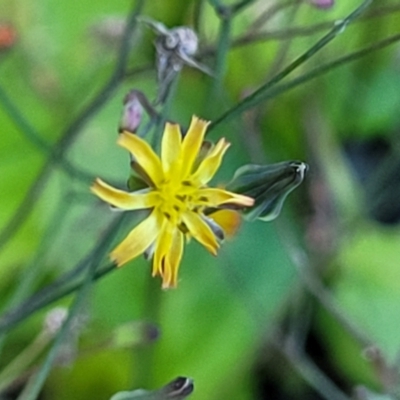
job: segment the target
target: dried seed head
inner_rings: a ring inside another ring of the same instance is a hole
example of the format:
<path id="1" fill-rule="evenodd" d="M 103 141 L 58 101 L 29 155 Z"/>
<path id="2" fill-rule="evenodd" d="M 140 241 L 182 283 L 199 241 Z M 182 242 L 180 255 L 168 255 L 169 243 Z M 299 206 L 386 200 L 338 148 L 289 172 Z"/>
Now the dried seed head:
<path id="1" fill-rule="evenodd" d="M 185 56 L 190 56 L 194 55 L 197 51 L 198 47 L 198 40 L 197 36 L 193 30 L 187 27 L 180 27 L 170 30 L 165 37 L 165 45 L 168 49 L 177 51 L 181 55 Z"/>
<path id="2" fill-rule="evenodd" d="M 157 67 L 158 79 L 160 87 L 159 92 L 159 102 L 163 101 L 175 76 L 180 72 L 185 64 L 192 65 L 197 63 L 190 58 L 196 53 L 198 46 L 198 37 L 192 29 L 185 27 L 179 27 L 167 31 L 157 37 L 155 44 L 157 53 Z"/>
<path id="3" fill-rule="evenodd" d="M 157 54 L 157 70 L 159 86 L 159 92 L 156 104 L 164 102 L 170 88 L 172 82 L 178 73 L 179 73 L 185 64 L 197 69 L 207 74 L 212 75 L 211 71 L 205 66 L 197 62 L 193 57 L 196 53 L 198 49 L 198 38 L 195 32 L 191 29 L 187 27 L 177 27 L 169 30 L 164 24 L 147 18 L 142 17 L 140 21 L 148 25 L 156 32 L 157 36 L 155 43 Z"/>

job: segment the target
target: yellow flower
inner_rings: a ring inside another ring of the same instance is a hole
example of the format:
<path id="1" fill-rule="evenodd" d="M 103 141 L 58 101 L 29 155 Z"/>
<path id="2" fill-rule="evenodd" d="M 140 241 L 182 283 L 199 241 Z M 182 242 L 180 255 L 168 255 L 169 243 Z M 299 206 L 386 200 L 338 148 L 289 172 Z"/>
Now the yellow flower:
<path id="1" fill-rule="evenodd" d="M 118 208 L 125 210 L 151 209 L 147 218 L 137 225 L 128 235 L 111 253 L 111 258 L 117 265 L 121 266 L 144 252 L 153 256 L 152 274 L 161 276 L 163 280 L 163 288 L 175 287 L 177 283 L 177 275 L 183 252 L 184 239 L 194 238 L 215 256 L 224 235 L 224 229 L 229 232 L 237 224 L 238 216 L 233 210 L 221 209 L 230 206 L 236 208 L 253 206 L 253 198 L 233 193 L 219 188 L 211 188 L 206 186 L 218 169 L 229 144 L 222 138 L 201 160 L 199 155 L 209 122 L 193 117 L 187 134 L 183 137 L 178 124 L 166 123 L 161 145 L 161 158 L 156 154 L 147 142 L 136 135 L 125 131 L 120 134 L 118 144 L 126 149 L 131 153 L 143 179 L 147 182 L 149 187 L 135 192 L 126 192 L 113 188 L 98 178 L 91 188 L 92 192 L 106 202 Z"/>

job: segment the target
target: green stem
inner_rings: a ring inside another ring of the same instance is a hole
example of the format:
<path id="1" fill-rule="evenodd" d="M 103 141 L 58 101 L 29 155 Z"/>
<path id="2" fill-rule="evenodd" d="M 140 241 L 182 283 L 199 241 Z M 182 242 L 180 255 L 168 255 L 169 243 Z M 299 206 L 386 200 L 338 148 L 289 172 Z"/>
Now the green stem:
<path id="1" fill-rule="evenodd" d="M 164 129 L 165 122 L 166 122 L 170 114 L 171 106 L 177 90 L 180 74 L 179 72 L 178 72 L 171 83 L 170 87 L 161 110 L 157 118 L 152 118 L 151 123 L 155 124 L 155 127 L 152 140 L 152 146 L 156 151 L 160 149 L 161 144 L 161 140 Z"/>
<path id="2" fill-rule="evenodd" d="M 36 253 L 32 260 L 25 267 L 21 276 L 17 287 L 11 298 L 5 307 L 5 309 L 10 309 L 14 307 L 26 298 L 28 294 L 32 292 L 33 284 L 39 279 L 38 272 L 39 267 L 42 265 L 42 260 L 47 248 L 49 248 L 49 243 L 55 239 L 57 231 L 63 226 L 63 221 L 67 216 L 72 204 L 71 199 L 62 201 L 54 212 L 54 214 L 50 220 L 51 221 L 47 229 Z M 0 354 L 5 338 L 5 332 L 0 334 Z"/>
<path id="3" fill-rule="evenodd" d="M 55 290 L 51 291 L 47 296 L 42 296 L 40 300 L 36 302 L 31 306 L 22 308 L 17 312 L 3 318 L 0 324 L 0 334 L 8 331 L 27 318 L 37 312 L 61 299 L 79 290 L 83 284 L 83 280 L 76 283 L 63 288 L 57 291 Z M 94 276 L 93 281 L 96 281 L 107 275 L 116 269 L 115 264 L 108 264 L 98 269 Z"/>
<path id="4" fill-rule="evenodd" d="M 50 159 L 56 163 L 69 175 L 75 177 L 85 183 L 91 182 L 93 178 L 92 174 L 86 171 L 79 169 L 68 161 L 63 154 L 59 154 L 56 156 L 51 145 L 44 139 L 40 135 L 33 126 L 31 126 L 15 104 L 0 85 L 0 102 L 8 116 L 24 135 L 26 139 L 42 152 L 48 155 Z"/>
<path id="5" fill-rule="evenodd" d="M 63 297 L 71 293 L 81 287 L 82 281 L 71 285 L 71 282 L 77 279 L 87 267 L 93 258 L 103 246 L 102 239 L 95 246 L 73 269 L 62 276 L 50 285 L 46 287 L 36 294 L 29 298 L 16 308 L 9 311 L 0 319 L 0 334 L 6 332 L 11 328 L 35 312 Z M 122 217 L 126 217 L 126 212 L 114 220 L 107 229 L 108 235 L 112 236 L 116 234 L 122 223 Z M 97 273 L 100 277 L 104 275 L 103 270 L 109 271 L 115 269 L 114 263 L 110 266 L 106 266 Z"/>
<path id="6" fill-rule="evenodd" d="M 314 69 L 292 80 L 285 84 L 282 84 L 273 88 L 264 94 L 262 100 L 267 100 L 278 96 L 290 90 L 329 72 L 350 62 L 352 62 L 372 52 L 384 49 L 386 47 L 396 43 L 400 40 L 400 34 L 397 34 L 375 43 L 372 45 L 351 53 Z"/>
<path id="7" fill-rule="evenodd" d="M 116 90 L 125 77 L 128 63 L 133 33 L 137 25 L 137 17 L 140 13 L 146 0 L 133 1 L 134 6 L 128 17 L 117 59 L 113 72 L 109 79 L 95 97 L 67 127 L 53 148 L 52 155 L 49 156 L 33 184 L 15 213 L 10 219 L 4 228 L 0 232 L 0 249 L 18 232 L 26 218 L 32 210 L 40 194 L 44 188 L 53 170 L 53 165 L 56 159 L 60 158 L 74 142 L 77 136 L 88 121 L 109 99 Z"/>
<path id="8" fill-rule="evenodd" d="M 335 385 L 308 357 L 298 354 L 294 354 L 288 346 L 283 346 L 277 343 L 274 343 L 277 349 L 281 352 L 296 371 L 322 398 L 328 400 L 350 400 L 350 398 Z"/>
<path id="9" fill-rule="evenodd" d="M 222 85 L 226 70 L 226 61 L 230 46 L 231 20 L 231 18 L 221 18 L 220 23 L 220 28 L 218 44 L 216 57 L 216 61 L 214 71 L 214 78 L 212 81 L 212 86 L 210 91 L 209 98 L 216 98 L 220 93 Z M 213 102 L 209 102 L 207 107 L 214 107 Z M 209 109 L 205 112 L 208 113 Z"/>
<path id="10" fill-rule="evenodd" d="M 41 332 L 30 344 L 1 371 L 0 376 L 0 393 L 1 393 L 20 376 L 22 375 L 44 350 L 47 347 L 51 340 L 51 336 L 45 332 Z"/>
<path id="11" fill-rule="evenodd" d="M 147 388 L 152 387 L 153 383 L 155 362 L 155 357 L 157 348 L 155 343 L 151 343 L 136 347 L 134 351 L 134 357 L 136 364 L 134 367 L 136 372 L 134 378 L 133 387 L 140 387 Z M 162 301 L 162 290 L 160 287 L 160 279 L 154 279 L 149 273 L 147 276 L 147 288 L 145 292 L 144 304 L 142 312 L 142 319 L 149 322 L 153 325 L 157 326 L 160 320 L 160 313 Z"/>
<path id="12" fill-rule="evenodd" d="M 239 1 L 235 4 L 231 6 L 232 13 L 235 14 L 239 13 L 241 11 L 248 6 L 252 4 L 255 0 L 242 0 L 240 1 Z"/>
<path id="13" fill-rule="evenodd" d="M 374 0 L 365 0 L 361 5 L 344 19 L 338 21 L 330 32 L 329 32 L 323 37 L 313 46 L 295 60 L 274 77 L 262 86 L 252 94 L 248 96 L 242 101 L 219 117 L 211 126 L 210 129 L 214 128 L 223 122 L 232 118 L 255 106 L 266 99 L 273 87 L 301 65 L 309 59 L 345 30 L 349 23 L 350 23 L 361 15 L 371 4 Z"/>
<path id="14" fill-rule="evenodd" d="M 116 231 L 122 222 L 126 214 L 122 214 L 102 237 L 101 244 L 93 257 L 90 263 L 85 277 L 73 303 L 70 309 L 66 320 L 57 335 L 53 345 L 49 351 L 44 362 L 36 374 L 31 377 L 23 391 L 18 398 L 18 400 L 36 400 L 55 361 L 60 347 L 70 331 L 72 323 L 80 311 L 92 286 L 98 265 L 107 252 Z"/>
<path id="15" fill-rule="evenodd" d="M 193 16 L 193 27 L 195 31 L 198 35 L 200 32 L 201 26 L 203 21 L 204 13 L 203 11 L 204 9 L 205 0 L 197 0 L 194 5 Z"/>

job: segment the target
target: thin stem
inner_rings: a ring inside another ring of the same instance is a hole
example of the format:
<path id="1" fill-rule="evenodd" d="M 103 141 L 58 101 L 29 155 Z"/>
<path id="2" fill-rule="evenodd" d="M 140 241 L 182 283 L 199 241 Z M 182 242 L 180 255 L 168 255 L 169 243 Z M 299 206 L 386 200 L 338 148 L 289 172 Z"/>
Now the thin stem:
<path id="1" fill-rule="evenodd" d="M 231 22 L 231 18 L 222 18 L 220 21 L 220 28 L 218 44 L 215 66 L 214 71 L 214 78 L 212 81 L 212 85 L 210 93 L 209 98 L 213 98 L 217 97 L 220 93 L 222 85 L 226 70 L 227 60 L 227 56 L 229 51 L 230 45 Z M 212 102 L 208 103 L 208 107 L 214 106 Z"/>
<path id="2" fill-rule="evenodd" d="M 165 100 L 162 106 L 161 112 L 157 115 L 152 115 L 149 122 L 145 128 L 142 133 L 142 137 L 146 135 L 148 131 L 154 127 L 153 135 L 151 142 L 153 149 L 160 150 L 161 146 L 161 139 L 165 124 L 169 116 L 172 105 L 173 100 L 175 96 L 179 81 L 180 73 L 178 72 L 175 77 L 174 77 L 166 94 Z"/>
<path id="3" fill-rule="evenodd" d="M 271 89 L 263 95 L 262 100 L 263 101 L 276 97 L 290 90 L 329 72 L 350 62 L 355 61 L 375 51 L 382 50 L 387 47 L 400 41 L 400 34 L 396 34 L 357 51 L 351 53 L 328 63 L 322 65 L 292 80 L 285 84 L 282 84 Z"/>
<path id="4" fill-rule="evenodd" d="M 306 37 L 331 28 L 336 22 L 336 20 L 332 20 L 318 23 L 309 26 L 299 27 L 294 27 L 263 32 L 253 32 L 252 28 L 246 33 L 232 40 L 232 48 L 240 47 L 259 42 L 274 41 L 286 40 L 291 38 Z M 400 6 L 386 6 L 388 7 L 374 8 L 374 13 L 368 13 L 353 22 L 356 23 L 354 24 L 367 22 L 372 19 L 384 17 L 400 10 Z M 217 49 L 213 46 L 206 46 L 198 54 L 199 59 L 203 59 L 216 53 Z M 297 3 L 295 0 L 293 4 Z"/>
<path id="5" fill-rule="evenodd" d="M 73 202 L 66 200 L 60 202 L 52 217 L 44 235 L 44 237 L 39 246 L 33 259 L 26 265 L 20 278 L 17 286 L 12 296 L 5 307 L 7 309 L 14 307 L 24 299 L 32 290 L 34 284 L 38 279 L 38 268 L 42 265 L 42 260 L 48 248 L 49 243 L 56 236 L 58 231 L 63 225 L 63 221 L 67 216 Z M 1 353 L 5 338 L 5 333 L 0 334 L 0 355 Z"/>
<path id="6" fill-rule="evenodd" d="M 280 12 L 289 7 L 293 5 L 298 4 L 299 0 L 289 0 L 285 2 L 275 3 L 271 5 L 254 20 L 249 29 L 246 35 L 249 38 L 253 32 L 257 31 L 271 19 Z"/>
<path id="7" fill-rule="evenodd" d="M 204 9 L 205 0 L 198 0 L 194 2 L 193 19 L 193 27 L 195 31 L 199 34 L 201 28 L 202 20 L 204 13 L 203 11 Z"/>
<path id="8" fill-rule="evenodd" d="M 273 78 L 263 85 L 252 94 L 248 96 L 242 101 L 219 117 L 211 126 L 210 129 L 214 128 L 223 122 L 232 118 L 253 107 L 263 101 L 273 87 L 315 54 L 323 48 L 341 33 L 343 32 L 348 25 L 350 23 L 361 15 L 371 4 L 375 0 L 365 0 L 360 6 L 344 19 L 337 22 L 333 29 L 323 37 L 313 46 L 285 68 Z"/>
<path id="9" fill-rule="evenodd" d="M 29 189 L 19 206 L 6 225 L 2 229 L 0 232 L 0 250 L 9 242 L 22 226 L 34 206 L 46 184 L 52 168 L 51 163 L 47 162 L 40 171 L 36 179 Z"/>
<path id="10" fill-rule="evenodd" d="M 127 19 L 126 26 L 122 38 L 118 56 L 114 70 L 108 81 L 100 91 L 93 101 L 86 107 L 64 132 L 55 147 L 56 154 L 60 152 L 61 153 L 70 147 L 77 135 L 93 114 L 100 109 L 116 90 L 119 85 L 125 76 L 133 37 L 134 31 L 137 25 L 137 16 L 140 14 L 146 0 L 138 0 L 136 5 L 132 10 Z"/>
<path id="11" fill-rule="evenodd" d="M 125 72 L 125 78 L 130 78 L 134 76 L 142 74 L 153 71 L 155 67 L 153 62 L 145 65 L 136 67 L 129 69 Z"/>
<path id="12" fill-rule="evenodd" d="M 26 139 L 36 147 L 45 153 L 51 153 L 51 145 L 44 139 L 40 135 L 27 121 L 14 103 L 0 84 L 0 102 L 3 108 L 9 117 L 21 131 L 24 135 Z"/>
<path id="13" fill-rule="evenodd" d="M 28 141 L 41 151 L 49 156 L 49 159 L 58 164 L 68 175 L 73 176 L 86 183 L 93 180 L 92 174 L 77 168 L 66 159 L 63 155 L 55 156 L 52 146 L 44 139 L 41 136 L 35 129 L 26 119 L 2 87 L 0 85 L 0 102 L 9 117 L 20 130 Z"/>
<path id="14" fill-rule="evenodd" d="M 281 242 L 286 248 L 289 256 L 298 273 L 301 282 L 310 294 L 314 296 L 325 309 L 328 312 L 332 315 L 351 336 L 355 338 L 362 347 L 365 348 L 371 345 L 371 341 L 366 333 L 360 329 L 337 303 L 335 299 L 323 284 L 314 271 L 319 269 L 314 267 L 306 252 L 297 243 L 292 233 L 293 229 L 289 223 L 289 221 L 281 218 L 277 223 L 280 232 Z"/>
<path id="15" fill-rule="evenodd" d="M 18 400 L 36 400 L 45 381 L 55 361 L 60 347 L 70 331 L 72 323 L 82 307 L 94 281 L 98 265 L 108 250 L 110 244 L 113 239 L 115 231 L 123 221 L 125 214 L 122 214 L 111 226 L 108 231 L 105 232 L 102 239 L 100 240 L 101 244 L 98 248 L 98 250 L 91 260 L 87 273 L 84 279 L 70 310 L 67 318 L 59 332 L 52 347 L 51 347 L 45 360 L 41 367 L 35 375 L 33 375 L 18 398 Z"/>
<path id="16" fill-rule="evenodd" d="M 46 252 L 50 248 L 49 244 L 53 242 L 59 231 L 62 227 L 65 219 L 67 217 L 72 205 L 71 199 L 66 197 L 58 204 L 59 205 L 50 219 L 50 222 L 45 232 L 34 257 L 32 259 L 24 268 L 23 273 L 19 280 L 18 286 L 15 291 L 6 308 L 13 307 L 20 302 L 31 292 L 34 282 L 38 277 L 38 269 Z"/>
<path id="17" fill-rule="evenodd" d="M 131 41 L 133 36 L 133 32 L 137 24 L 136 21 L 144 5 L 145 0 L 138 0 L 129 15 L 122 40 L 121 45 L 114 70 L 110 78 L 88 106 L 82 110 L 80 114 L 69 125 L 53 148 L 52 156 L 48 158 L 45 164 L 17 210 L 0 233 L 0 249 L 18 232 L 26 218 L 33 209 L 36 202 L 51 174 L 54 158 L 61 157 L 64 152 L 72 145 L 75 138 L 92 116 L 105 104 L 115 91 L 125 76 L 127 67 Z"/>
<path id="18" fill-rule="evenodd" d="M 277 73 L 284 63 L 286 57 L 289 52 L 292 42 L 292 38 L 288 38 L 288 39 L 282 42 L 280 47 L 269 68 L 268 73 L 268 77 L 272 77 L 273 75 Z M 292 26 L 300 9 L 301 1 L 296 1 L 293 8 L 289 14 L 287 18 L 286 25 Z"/>
<path id="19" fill-rule="evenodd" d="M 83 280 L 76 283 L 62 288 L 60 290 L 51 292 L 47 297 L 43 297 L 31 307 L 28 309 L 22 309 L 19 313 L 14 315 L 6 320 L 2 321 L 0 325 L 0 333 L 8 331 L 27 318 L 46 307 L 54 303 L 75 292 L 81 288 L 83 284 Z M 97 281 L 110 273 L 116 269 L 115 264 L 109 263 L 102 267 L 96 272 L 94 276 L 93 281 Z"/>
<path id="20" fill-rule="evenodd" d="M 52 338 L 47 332 L 43 331 L 20 353 L 1 371 L 0 376 L 0 394 L 11 384 L 30 366 L 49 344 Z"/>
<path id="21" fill-rule="evenodd" d="M 231 6 L 232 13 L 235 14 L 239 13 L 241 11 L 245 8 L 251 5 L 255 0 L 242 0 L 240 1 L 239 1 L 235 4 Z"/>
<path id="22" fill-rule="evenodd" d="M 0 321 L 0 334 L 6 332 L 30 315 L 70 293 L 80 287 L 80 283 L 74 285 L 70 285 L 74 280 L 78 279 L 81 274 L 87 267 L 87 266 L 98 252 L 99 248 L 103 246 L 102 243 L 96 243 L 94 249 L 86 256 L 70 271 L 66 273 L 57 280 L 26 300 L 21 304 L 3 315 Z M 111 223 L 108 229 L 111 235 L 115 235 L 120 225 L 120 220 L 121 216 Z M 73 289 L 71 292 L 71 286 Z"/>
<path id="23" fill-rule="evenodd" d="M 217 14 L 223 19 L 232 19 L 233 16 L 241 11 L 255 1 L 256 0 L 239 0 L 236 4 L 230 5 L 225 5 L 219 0 L 209 0 L 209 2 L 214 8 Z"/>
<path id="24" fill-rule="evenodd" d="M 134 356 L 137 360 L 136 366 L 135 377 L 132 387 L 150 387 L 152 383 L 154 375 L 155 365 L 154 359 L 155 359 L 156 346 L 153 342 L 145 345 L 139 346 L 134 350 Z M 160 281 L 154 278 L 148 273 L 146 280 L 147 287 L 145 291 L 144 306 L 142 312 L 142 319 L 156 326 L 160 320 L 160 314 L 162 302 L 162 290 L 160 287 Z"/>
<path id="25" fill-rule="evenodd" d="M 229 7 L 222 4 L 220 0 L 207 0 L 214 9 L 218 16 L 219 15 L 221 17 L 227 17 L 227 15 L 229 11 Z"/>
<path id="26" fill-rule="evenodd" d="M 297 354 L 290 346 L 284 345 L 283 346 L 275 341 L 274 346 L 287 360 L 296 371 L 320 396 L 326 400 L 350 400 L 350 398 L 335 385 L 318 367 L 311 359 L 302 354 Z"/>

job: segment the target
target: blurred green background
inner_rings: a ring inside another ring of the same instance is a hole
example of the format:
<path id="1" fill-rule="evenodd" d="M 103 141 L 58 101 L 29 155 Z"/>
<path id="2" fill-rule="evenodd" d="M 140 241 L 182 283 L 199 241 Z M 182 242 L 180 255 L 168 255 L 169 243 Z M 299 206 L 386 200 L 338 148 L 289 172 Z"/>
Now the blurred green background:
<path id="1" fill-rule="evenodd" d="M 400 53 L 395 42 L 400 31 L 400 3 L 394 0 L 379 0 L 329 44 L 294 71 L 281 84 L 363 48 L 376 47 L 374 51 L 330 71 L 221 122 L 209 134 L 211 141 L 225 136 L 232 144 L 216 182 L 228 182 L 237 168 L 246 163 L 269 163 L 300 159 L 311 166 L 303 185 L 290 195 L 281 216 L 272 223 L 244 221 L 238 234 L 225 243 L 216 259 L 193 241 L 185 250 L 178 289 L 160 292 L 158 280 L 150 281 L 150 264 L 141 258 L 96 280 L 63 344 L 41 392 L 40 399 L 109 399 L 114 392 L 140 387 L 155 390 L 178 376 L 189 376 L 196 382 L 192 400 L 249 399 L 350 399 L 355 387 L 365 386 L 354 394 L 359 399 L 374 399 L 372 392 L 398 396 L 400 349 L 400 157 L 399 153 Z M 0 399 L 15 399 L 46 358 L 48 348 L 19 366 L 6 386 L 7 367 L 40 336 L 44 317 L 56 306 L 70 307 L 76 293 L 52 303 L 11 326 L 4 325 L 11 310 L 77 266 L 99 242 L 115 214 L 88 192 L 90 181 L 99 176 L 123 188 L 129 173 L 129 155 L 115 144 L 124 95 L 132 88 L 142 90 L 151 101 L 157 95 L 154 32 L 143 24 L 136 24 L 125 69 L 115 74 L 125 19 L 132 13 L 135 1 L 0 0 L 0 290 L 1 318 Z M 186 25 L 196 29 L 200 40 L 199 60 L 216 72 L 214 78 L 184 66 L 166 118 L 187 127 L 192 114 L 214 121 L 296 59 L 362 2 L 337 0 L 330 8 L 317 8 L 316 1 L 253 0 L 226 20 L 216 12 L 216 1 L 144 0 L 141 13 L 170 27 Z M 102 265 L 107 264 L 107 246 L 114 246 L 137 220 L 129 215 L 110 244 L 105 245 Z M 131 338 L 112 341 L 113 335 L 132 322 Z M 143 322 L 158 330 L 158 338 L 143 337 Z M 393 46 L 374 45 L 393 35 Z M 155 313 L 152 302 L 161 304 Z M 237 3 L 225 0 L 225 7 Z"/>

